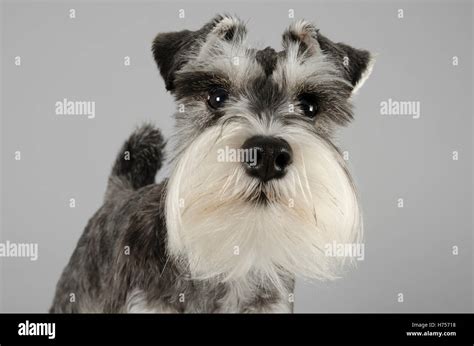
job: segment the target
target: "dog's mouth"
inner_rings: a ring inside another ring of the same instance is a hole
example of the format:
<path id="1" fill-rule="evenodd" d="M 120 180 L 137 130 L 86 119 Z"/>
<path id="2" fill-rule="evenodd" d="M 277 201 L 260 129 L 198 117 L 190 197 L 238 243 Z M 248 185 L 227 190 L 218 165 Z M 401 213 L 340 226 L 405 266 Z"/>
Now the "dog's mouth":
<path id="1" fill-rule="evenodd" d="M 268 196 L 266 192 L 262 189 L 261 189 L 252 196 L 248 198 L 248 202 L 252 203 L 256 205 L 266 205 L 270 203 L 271 203 L 271 199 Z"/>
<path id="2" fill-rule="evenodd" d="M 251 194 L 245 196 L 246 202 L 250 203 L 256 206 L 265 206 L 273 203 L 277 203 L 279 199 L 277 193 L 272 189 L 276 188 L 268 182 L 261 182 L 255 186 Z"/>

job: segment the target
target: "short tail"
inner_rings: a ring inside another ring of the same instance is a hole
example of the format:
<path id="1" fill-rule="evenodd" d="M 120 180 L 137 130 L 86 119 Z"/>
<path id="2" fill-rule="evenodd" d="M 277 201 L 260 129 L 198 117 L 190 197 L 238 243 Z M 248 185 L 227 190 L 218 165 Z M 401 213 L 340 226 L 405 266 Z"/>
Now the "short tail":
<path id="1" fill-rule="evenodd" d="M 164 148 L 165 144 L 160 130 L 148 124 L 142 126 L 132 133 L 121 149 L 115 161 L 110 178 L 106 194 L 106 198 L 114 194 L 117 190 L 130 189 L 135 190 L 147 185 L 154 183 L 157 171 L 161 168 L 164 158 Z"/>

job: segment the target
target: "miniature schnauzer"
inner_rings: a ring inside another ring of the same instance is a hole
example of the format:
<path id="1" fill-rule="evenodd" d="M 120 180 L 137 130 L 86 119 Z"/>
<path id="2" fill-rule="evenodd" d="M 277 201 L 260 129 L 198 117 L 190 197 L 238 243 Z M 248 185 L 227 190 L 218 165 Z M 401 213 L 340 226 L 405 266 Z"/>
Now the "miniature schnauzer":
<path id="1" fill-rule="evenodd" d="M 337 127 L 348 123 L 352 118 L 351 98 L 370 73 L 373 59 L 369 52 L 331 41 L 310 23 L 302 20 L 295 22 L 283 33 L 282 50 L 278 52 L 269 47 L 259 50 L 246 46 L 246 27 L 242 21 L 231 15 L 218 15 L 200 29 L 158 34 L 151 50 L 167 88 L 177 101 L 176 131 L 171 140 L 170 174 L 159 184 L 154 184 L 155 174 L 162 167 L 164 143 L 161 132 L 150 125 L 143 126 L 133 133 L 120 152 L 111 172 L 103 205 L 90 220 L 58 284 L 51 312 L 292 312 L 295 276 L 324 280 L 337 278 L 350 259 L 325 255 L 324 246 L 335 242 L 343 244 L 361 242 L 362 220 L 355 188 L 341 153 L 331 140 Z M 243 160 L 219 160 L 217 153 L 224 148 L 252 152 Z"/>

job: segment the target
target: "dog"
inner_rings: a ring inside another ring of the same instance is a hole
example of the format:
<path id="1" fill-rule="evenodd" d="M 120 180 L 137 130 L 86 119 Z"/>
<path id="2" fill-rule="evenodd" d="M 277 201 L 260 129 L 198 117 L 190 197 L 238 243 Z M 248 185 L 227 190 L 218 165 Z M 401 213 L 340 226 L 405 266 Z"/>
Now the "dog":
<path id="1" fill-rule="evenodd" d="M 246 45 L 246 24 L 234 15 L 216 15 L 199 30 L 160 33 L 153 42 L 152 51 L 167 90 L 173 95 L 177 103 L 176 130 L 170 141 L 169 175 L 159 184 L 154 183 L 156 173 L 163 165 L 165 141 L 159 130 L 148 123 L 137 129 L 120 150 L 110 175 L 103 205 L 89 221 L 68 264 L 59 280 L 50 313 L 95 312 L 113 313 L 132 312 L 229 312 L 248 313 L 293 311 L 295 276 L 318 280 L 334 280 L 352 260 L 348 257 L 327 256 L 323 248 L 328 244 L 359 244 L 362 239 L 362 218 L 355 186 L 341 153 L 332 140 L 337 129 L 353 119 L 351 98 L 371 73 L 373 58 L 370 53 L 326 38 L 309 21 L 297 20 L 283 33 L 282 50 L 278 52 L 269 47 L 259 50 Z M 224 149 L 244 151 L 239 161 L 226 154 L 218 160 L 218 152 Z"/>

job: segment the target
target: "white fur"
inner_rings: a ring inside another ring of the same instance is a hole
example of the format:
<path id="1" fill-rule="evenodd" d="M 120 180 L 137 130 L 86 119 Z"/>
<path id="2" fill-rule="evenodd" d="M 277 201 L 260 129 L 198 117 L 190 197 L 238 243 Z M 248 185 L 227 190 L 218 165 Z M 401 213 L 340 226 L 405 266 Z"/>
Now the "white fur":
<path id="1" fill-rule="evenodd" d="M 296 93 L 301 86 L 306 84 L 314 86 L 317 85 L 324 85 L 325 83 L 337 81 L 345 84 L 350 85 L 348 81 L 340 77 L 340 73 L 332 62 L 323 54 L 299 54 L 299 43 L 289 43 L 287 46 L 286 59 L 279 60 L 273 75 L 274 80 L 281 83 L 284 81 L 288 82 L 289 89 Z"/>
<path id="2" fill-rule="evenodd" d="M 143 291 L 139 290 L 135 290 L 128 294 L 126 301 L 125 308 L 125 313 L 177 313 L 177 311 L 163 304 L 160 305 L 150 306 L 146 299 Z"/>
<path id="3" fill-rule="evenodd" d="M 300 41 L 305 43 L 307 47 L 308 52 L 307 53 L 311 55 L 319 53 L 321 49 L 319 43 L 317 39 L 318 31 L 314 26 L 314 25 L 309 22 L 305 20 L 298 20 L 290 24 L 288 31 L 293 33 L 298 37 Z M 283 44 L 284 48 L 287 49 L 290 42 L 284 41 Z"/>
<path id="4" fill-rule="evenodd" d="M 250 303 L 255 297 L 255 283 L 250 280 L 240 280 L 229 283 L 228 287 L 229 289 L 223 297 L 218 301 L 219 310 L 212 312 L 225 313 L 233 313 L 241 311 L 243 303 Z M 129 313 L 178 313 L 177 310 L 162 302 L 158 304 L 156 302 L 152 305 L 147 301 L 145 293 L 141 290 L 135 288 L 127 297 L 124 312 Z M 289 295 L 287 294 L 270 305 L 260 306 L 254 307 L 249 304 L 249 311 L 244 311 L 251 313 L 261 313 L 265 312 L 286 313 L 292 312 L 292 305 L 289 301 Z M 186 307 L 191 310 L 185 312 L 197 313 L 201 312 L 199 304 L 188 304 Z"/>
<path id="5" fill-rule="evenodd" d="M 335 241 L 339 243 L 360 242 L 362 226 L 355 190 L 345 170 L 345 164 L 336 149 L 322 138 L 298 126 L 287 125 L 283 126 L 274 120 L 265 121 L 246 115 L 235 116 L 223 126 L 218 125 L 207 129 L 189 145 L 176 162 L 168 184 L 166 211 L 169 251 L 189 265 L 193 277 L 197 279 L 219 278 L 224 281 L 256 279 L 265 282 L 269 280 L 278 288 L 284 290 L 279 274 L 290 273 L 323 280 L 336 278 L 343 261 L 339 258 L 324 256 L 324 245 Z M 239 148 L 247 138 L 258 134 L 274 135 L 288 141 L 294 152 L 294 161 L 285 177 L 279 180 L 270 180 L 266 186 L 260 186 L 257 180 L 246 175 L 241 163 L 217 161 L 217 149 L 226 147 Z M 252 198 L 256 198 L 262 189 L 270 200 L 269 205 L 258 205 L 248 201 Z M 224 124 L 226 117 L 220 120 L 220 124 Z"/>
<path id="6" fill-rule="evenodd" d="M 373 70 L 375 63 L 375 59 L 376 58 L 371 55 L 369 62 L 367 65 L 367 67 L 362 74 L 362 75 L 359 80 L 356 84 L 352 92 L 352 95 L 358 94 L 357 93 L 364 84 L 366 81 L 370 76 Z"/>

